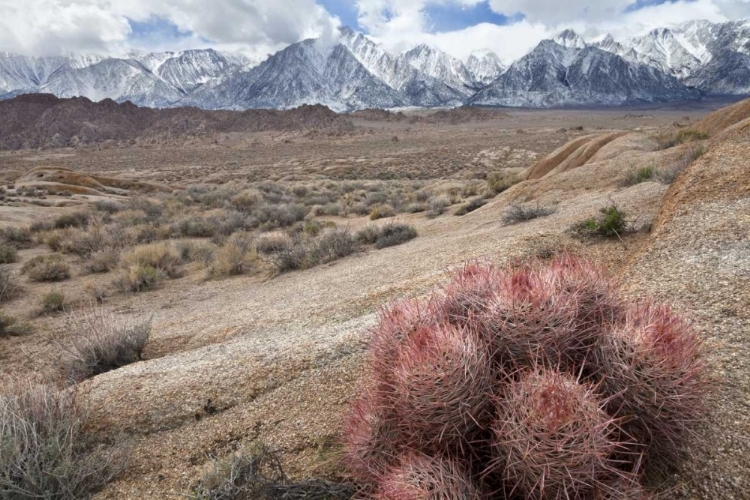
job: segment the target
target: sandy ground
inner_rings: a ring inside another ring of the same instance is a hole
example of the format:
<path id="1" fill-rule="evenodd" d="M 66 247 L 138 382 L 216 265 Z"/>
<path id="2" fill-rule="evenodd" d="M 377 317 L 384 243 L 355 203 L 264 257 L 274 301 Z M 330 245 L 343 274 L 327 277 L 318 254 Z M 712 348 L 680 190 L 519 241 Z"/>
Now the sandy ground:
<path id="1" fill-rule="evenodd" d="M 207 282 L 192 275 L 168 282 L 160 291 L 118 296 L 106 305 L 121 314 L 153 318 L 153 331 L 145 360 L 83 382 L 97 431 L 127 436 L 133 445 L 132 458 L 125 473 L 96 497 L 103 499 L 164 499 L 183 495 L 210 464 L 211 457 L 224 455 L 259 438 L 282 450 L 288 472 L 298 476 L 339 474 L 335 460 L 341 415 L 361 381 L 365 345 L 379 307 L 397 298 L 424 294 L 445 277 L 445 271 L 471 258 L 487 258 L 498 262 L 541 249 L 567 246 L 592 256 L 621 278 L 629 294 L 669 300 L 692 316 L 711 349 L 711 361 L 723 379 L 705 441 L 674 482 L 673 496 L 710 499 L 746 498 L 749 489 L 748 436 L 748 342 L 750 193 L 725 190 L 727 183 L 747 186 L 748 131 L 712 149 L 688 178 L 670 188 L 653 180 L 623 189 L 619 182 L 625 171 L 639 165 L 668 164 L 685 151 L 656 152 L 650 134 L 688 116 L 694 121 L 707 111 L 534 112 L 491 123 L 444 127 L 418 127 L 389 123 L 370 134 L 321 141 L 270 134 L 226 138 L 226 143 L 170 149 L 78 150 L 63 154 L 42 152 L 0 155 L 3 170 L 24 172 L 40 162 L 164 183 L 222 182 L 236 178 L 377 178 L 383 174 L 430 179 L 450 179 L 488 168 L 525 168 L 577 135 L 639 129 L 605 146 L 585 166 L 515 186 L 464 218 L 447 215 L 430 220 L 419 214 L 397 217 L 416 226 L 420 237 L 402 246 L 359 254 L 319 267 L 276 277 L 254 276 Z M 40 332 L 28 337 L 0 339 L 0 373 L 22 373 L 54 353 L 51 340 L 63 334 L 59 317 L 38 318 Z M 615 201 L 639 229 L 655 225 L 654 232 L 639 231 L 621 240 L 582 244 L 572 239 L 566 229 Z M 512 203 L 539 203 L 556 208 L 554 215 L 515 226 L 503 226 L 502 217 Z M 37 217 L 53 209 L 32 206 L 24 213 L 0 207 L 0 220 L 7 222 Z M 8 305 L 13 314 L 31 314 L 25 302 Z M 41 250 L 22 251 L 24 259 Z M 713 177 L 720 168 L 727 177 Z M 569 130 L 580 123 L 584 130 Z"/>

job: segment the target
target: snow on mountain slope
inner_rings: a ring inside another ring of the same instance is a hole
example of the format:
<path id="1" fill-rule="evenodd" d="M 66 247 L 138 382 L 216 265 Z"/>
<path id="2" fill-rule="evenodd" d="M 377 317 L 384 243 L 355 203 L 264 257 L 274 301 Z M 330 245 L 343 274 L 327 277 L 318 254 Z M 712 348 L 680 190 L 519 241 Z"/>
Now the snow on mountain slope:
<path id="1" fill-rule="evenodd" d="M 474 80 L 461 61 L 434 47 L 425 44 L 421 44 L 401 54 L 399 58 L 403 59 L 420 72 L 446 84 L 456 90 L 468 96 L 476 92 Z"/>
<path id="2" fill-rule="evenodd" d="M 173 87 L 148 71 L 138 62 L 133 60 L 113 59 L 106 59 L 98 63 L 81 69 L 76 69 L 68 67 L 54 73 L 45 84 L 40 87 L 41 92 L 51 93 L 59 97 L 85 96 L 94 101 L 98 101 L 108 98 L 121 102 L 129 100 L 138 105 L 153 107 L 165 107 L 178 100 L 183 96 Z"/>
<path id="3" fill-rule="evenodd" d="M 414 106 L 432 107 L 439 106 L 454 106 L 462 104 L 467 97 L 464 93 L 431 76 L 419 71 L 404 58 L 396 57 L 391 55 L 381 47 L 360 33 L 355 32 L 349 28 L 345 27 L 340 29 L 340 43 L 346 47 L 369 72 L 403 95 L 404 99 Z"/>
<path id="4" fill-rule="evenodd" d="M 697 93 L 688 89 L 676 79 L 652 67 L 627 61 L 616 55 L 592 46 L 581 49 L 574 44 L 568 47 L 545 39 L 532 52 L 515 63 L 493 83 L 476 94 L 471 100 L 470 104 L 521 107 L 551 107 L 577 105 L 619 105 L 643 102 L 659 102 L 678 101 L 698 97 Z"/>
<path id="5" fill-rule="evenodd" d="M 466 69 L 471 75 L 476 86 L 486 86 L 502 74 L 507 69 L 496 54 L 488 49 L 471 52 L 466 64 Z"/>
<path id="6" fill-rule="evenodd" d="M 566 29 L 555 37 L 554 37 L 553 41 L 558 44 L 562 46 L 567 48 L 580 49 L 586 48 L 587 44 L 583 38 L 577 34 L 574 30 Z"/>
<path id="7" fill-rule="evenodd" d="M 181 52 L 163 62 L 156 70 L 156 74 L 176 88 L 186 94 L 209 81 L 218 78 L 222 78 L 234 70 L 241 67 L 229 62 L 223 55 L 212 49 L 205 50 L 189 50 Z"/>

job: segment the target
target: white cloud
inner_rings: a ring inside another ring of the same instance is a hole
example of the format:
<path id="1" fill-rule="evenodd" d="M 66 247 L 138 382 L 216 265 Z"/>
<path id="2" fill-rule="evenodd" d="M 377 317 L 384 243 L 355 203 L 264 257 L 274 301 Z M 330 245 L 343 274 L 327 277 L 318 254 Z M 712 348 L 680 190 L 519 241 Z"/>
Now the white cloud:
<path id="1" fill-rule="evenodd" d="M 192 33 L 194 39 L 207 39 L 217 44 L 240 44 L 253 47 L 255 51 L 274 50 L 302 39 L 332 34 L 339 23 L 338 19 L 312 0 L 43 0 L 0 0 L 0 50 L 39 54 L 62 53 L 73 51 L 111 52 L 122 50 L 132 33 L 128 19 L 144 22 L 158 17 L 175 24 L 181 31 Z"/>
<path id="2" fill-rule="evenodd" d="M 222 49 L 240 50 L 257 59 L 304 38 L 321 37 L 331 40 L 340 21 L 314 0 L 0 0 L 0 50 L 46 55 L 73 51 L 121 53 L 134 43 L 141 49 L 173 49 L 212 46 Z M 430 43 L 461 59 L 466 59 L 473 49 L 490 48 L 507 61 L 519 58 L 541 40 L 569 27 L 590 38 L 609 31 L 619 38 L 644 32 L 652 28 L 694 19 L 720 21 L 750 16 L 750 0 L 681 0 L 648 7 L 629 13 L 623 11 L 636 0 L 348 0 L 354 3 L 360 26 L 372 37 L 383 43 L 390 51 L 399 52 L 417 43 Z M 507 26 L 482 23 L 449 33 L 434 33 L 430 31 L 429 7 L 436 4 L 470 7 L 485 1 L 496 12 L 508 15 L 523 14 L 523 21 Z M 188 34 L 177 39 L 166 39 L 158 34 L 134 38 L 128 19 L 141 22 L 162 18 Z"/>

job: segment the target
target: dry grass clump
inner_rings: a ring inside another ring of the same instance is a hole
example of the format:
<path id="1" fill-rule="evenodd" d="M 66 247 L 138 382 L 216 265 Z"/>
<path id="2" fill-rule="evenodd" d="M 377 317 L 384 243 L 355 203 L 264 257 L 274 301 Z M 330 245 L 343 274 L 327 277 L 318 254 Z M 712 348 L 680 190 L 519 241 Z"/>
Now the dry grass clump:
<path id="1" fill-rule="evenodd" d="M 35 386 L 28 383 L 17 383 L 10 387 L 5 387 L 0 399 L 0 442 L 2 446 L 0 456 L 0 498 L 18 500 L 44 499 L 49 500 L 77 500 L 88 498 L 116 476 L 124 467 L 125 463 L 123 450 L 107 450 L 85 433 L 87 415 L 78 402 L 74 391 L 62 391 L 50 386 Z"/>
<path id="2" fill-rule="evenodd" d="M 539 218 L 546 217 L 555 213 L 555 209 L 551 207 L 542 206 L 538 204 L 533 206 L 512 205 L 503 217 L 503 225 L 511 225 L 529 221 Z"/>
<path id="3" fill-rule="evenodd" d="M 0 311 L 0 337 L 19 336 L 27 334 L 31 331 L 31 326 L 27 323 L 20 322 L 14 317 L 6 315 Z"/>
<path id="4" fill-rule="evenodd" d="M 620 187 L 628 187 L 653 180 L 657 172 L 656 168 L 653 166 L 647 166 L 629 171 L 626 175 L 620 182 Z"/>
<path id="5" fill-rule="evenodd" d="M 0 233 L 0 240 L 6 244 L 11 245 L 15 248 L 28 248 L 33 246 L 32 232 L 28 227 L 22 227 L 12 226 L 4 228 Z"/>
<path id="6" fill-rule="evenodd" d="M 69 279 L 71 275 L 69 266 L 61 255 L 54 254 L 50 255 L 43 255 L 34 257 L 25 263 L 21 269 L 21 272 L 28 275 L 30 280 L 40 282 L 55 282 Z"/>
<path id="7" fill-rule="evenodd" d="M 137 267 L 143 268 L 148 267 L 158 270 L 164 275 L 169 278 L 176 278 L 182 276 L 183 270 L 181 257 L 174 245 L 170 242 L 159 242 L 138 246 L 133 248 L 122 257 L 122 266 L 126 268 Z"/>
<path id="8" fill-rule="evenodd" d="M 434 197 L 429 200 L 429 209 L 427 212 L 427 218 L 433 218 L 442 215 L 445 211 L 447 207 L 451 206 L 451 199 L 446 195 L 439 195 Z"/>
<path id="9" fill-rule="evenodd" d="M 709 135 L 701 132 L 689 129 L 684 129 L 673 135 L 660 136 L 657 139 L 660 149 L 668 149 L 678 145 L 698 141 L 709 139 Z"/>
<path id="10" fill-rule="evenodd" d="M 66 322 L 66 328 L 70 333 L 69 337 L 58 343 L 60 349 L 64 354 L 62 362 L 67 376 L 70 380 L 78 381 L 140 361 L 151 331 L 151 321 L 122 317 L 100 308 L 71 313 Z"/>
<path id="11" fill-rule="evenodd" d="M 486 204 L 486 200 L 480 198 L 476 198 L 471 200 L 467 203 L 459 207 L 454 214 L 454 215 L 458 216 L 462 216 L 472 212 L 480 208 Z"/>
<path id="12" fill-rule="evenodd" d="M 87 227 L 91 214 L 87 211 L 77 211 L 75 212 L 66 213 L 59 216 L 53 221 L 54 228 L 59 229 L 74 227 L 83 229 Z"/>
<path id="13" fill-rule="evenodd" d="M 62 290 L 50 290 L 42 296 L 41 305 L 41 311 L 43 314 L 47 314 L 64 311 L 66 303 L 65 295 Z"/>
<path id="14" fill-rule="evenodd" d="M 256 240 L 255 247 L 258 252 L 264 255 L 272 255 L 283 251 L 291 246 L 293 242 L 291 238 L 284 234 L 273 234 L 261 237 Z"/>
<path id="15" fill-rule="evenodd" d="M 455 273 L 450 281 L 428 299 L 402 301 L 383 311 L 371 338 L 369 382 L 344 422 L 345 462 L 351 473 L 376 498 L 477 498 L 492 494 L 512 498 L 550 499 L 637 498 L 644 475 L 672 468 L 704 414 L 703 400 L 708 387 L 701 341 L 687 323 L 666 307 L 626 301 L 599 267 L 584 259 L 561 253 L 546 261 L 518 261 L 501 268 L 474 262 Z"/>
<path id="16" fill-rule="evenodd" d="M 182 261 L 196 263 L 205 268 L 209 267 L 214 261 L 216 257 L 216 249 L 215 245 L 206 242 L 184 241 L 178 241 L 174 244 Z"/>
<path id="17" fill-rule="evenodd" d="M 10 245 L 6 244 L 0 244 L 0 264 L 4 264 L 13 263 L 17 261 L 17 252 L 16 248 Z"/>
<path id="18" fill-rule="evenodd" d="M 86 269 L 92 273 L 106 273 L 117 267 L 120 257 L 119 251 L 113 250 L 102 250 L 92 253 L 84 263 Z"/>
<path id="19" fill-rule="evenodd" d="M 236 233 L 229 238 L 221 249 L 217 252 L 215 260 L 209 269 L 209 273 L 210 277 L 233 276 L 244 274 L 250 271 L 257 265 L 258 257 L 257 251 L 250 235 L 246 233 Z"/>
<path id="20" fill-rule="evenodd" d="M 370 220 L 376 220 L 395 216 L 395 212 L 392 206 L 384 204 L 378 204 L 373 207 L 371 211 L 369 216 Z"/>
<path id="21" fill-rule="evenodd" d="M 418 234 L 416 229 L 410 225 L 402 223 L 390 223 L 380 227 L 374 243 L 376 248 L 379 249 L 399 245 L 416 238 Z"/>
<path id="22" fill-rule="evenodd" d="M 493 172 L 488 175 L 486 180 L 488 193 L 491 195 L 495 195 L 500 194 L 521 181 L 521 178 L 517 175 L 504 172 Z"/>
<path id="23" fill-rule="evenodd" d="M 705 154 L 707 150 L 702 146 L 693 148 L 687 152 L 672 165 L 662 168 L 656 171 L 655 176 L 661 182 L 668 185 L 672 184 L 683 171 L 698 159 Z"/>
<path id="24" fill-rule="evenodd" d="M 356 490 L 352 485 L 345 483 L 336 483 L 324 480 L 309 480 L 298 482 L 291 481 L 286 475 L 277 454 L 263 445 L 256 445 L 247 450 L 233 454 L 222 460 L 214 460 L 212 469 L 205 474 L 194 488 L 190 498 L 197 500 L 237 500 L 254 499 L 281 500 L 349 500 L 355 496 Z"/>
<path id="25" fill-rule="evenodd" d="M 8 269 L 4 268 L 0 268 L 0 303 L 8 301 L 16 297 L 20 288 L 16 276 Z"/>
<path id="26" fill-rule="evenodd" d="M 131 264 L 125 268 L 113 282 L 114 286 L 122 291 L 126 291 L 135 293 L 154 289 L 158 287 L 162 281 L 169 277 L 162 270 L 149 265 L 135 264 Z"/>
<path id="27" fill-rule="evenodd" d="M 417 231 L 412 225 L 401 223 L 392 222 L 382 226 L 372 225 L 366 226 L 357 232 L 355 237 L 358 242 L 365 245 L 374 245 L 379 249 L 401 244 L 413 239 L 417 236 Z"/>
<path id="28" fill-rule="evenodd" d="M 329 229 L 317 237 L 307 238 L 298 237 L 293 240 L 291 245 L 273 254 L 273 262 L 277 272 L 282 273 L 287 271 L 308 269 L 323 264 L 348 256 L 359 250 L 359 244 L 348 229 Z"/>

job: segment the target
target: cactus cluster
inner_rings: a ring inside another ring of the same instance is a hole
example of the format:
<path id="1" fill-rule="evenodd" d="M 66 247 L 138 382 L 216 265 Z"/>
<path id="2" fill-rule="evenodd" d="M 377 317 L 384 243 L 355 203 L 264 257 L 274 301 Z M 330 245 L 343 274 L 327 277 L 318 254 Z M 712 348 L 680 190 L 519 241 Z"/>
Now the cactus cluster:
<path id="1" fill-rule="evenodd" d="M 642 499 L 648 496 L 642 485 L 646 472 L 672 467 L 680 458 L 697 422 L 703 418 L 707 378 L 701 341 L 686 321 L 665 305 L 625 299 L 601 268 L 584 258 L 563 254 L 546 261 L 530 260 L 498 267 L 482 262 L 471 262 L 453 274 L 447 283 L 425 300 L 405 300 L 383 309 L 371 336 L 369 381 L 345 419 L 346 466 L 370 497 L 386 500 L 497 498 L 540 499 Z"/>

